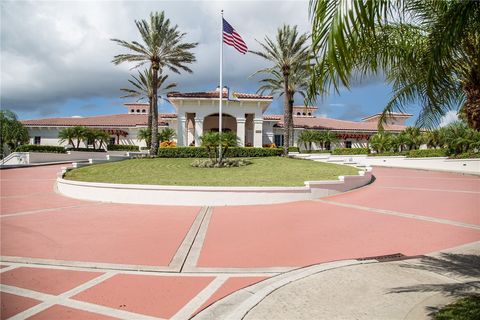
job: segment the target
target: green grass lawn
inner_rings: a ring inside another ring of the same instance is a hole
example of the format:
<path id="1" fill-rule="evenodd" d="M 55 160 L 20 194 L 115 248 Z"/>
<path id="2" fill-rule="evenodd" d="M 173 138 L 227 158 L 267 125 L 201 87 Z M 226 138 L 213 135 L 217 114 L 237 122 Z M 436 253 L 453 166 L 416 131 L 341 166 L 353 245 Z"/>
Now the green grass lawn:
<path id="1" fill-rule="evenodd" d="M 277 157 L 270 157 L 266 158 L 251 158 L 252 164 L 243 167 L 227 168 L 196 168 L 190 166 L 194 159 L 176 158 L 136 159 L 94 165 L 72 170 L 67 173 L 65 178 L 71 180 L 112 183 L 137 184 L 168 185 L 213 186 L 303 186 L 305 180 L 335 180 L 340 175 L 358 175 L 358 169 L 352 167 L 328 163 L 323 163 L 306 160 Z"/>

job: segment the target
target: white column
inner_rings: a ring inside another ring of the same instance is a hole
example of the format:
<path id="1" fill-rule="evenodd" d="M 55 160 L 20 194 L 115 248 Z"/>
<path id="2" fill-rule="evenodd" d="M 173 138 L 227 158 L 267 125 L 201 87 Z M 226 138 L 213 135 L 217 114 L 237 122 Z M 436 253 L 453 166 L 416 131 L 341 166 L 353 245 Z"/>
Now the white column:
<path id="1" fill-rule="evenodd" d="M 236 119 L 237 127 L 237 136 L 239 139 L 239 146 L 244 147 L 245 145 L 245 125 L 246 119 L 244 118 L 238 118 Z"/>
<path id="2" fill-rule="evenodd" d="M 195 120 L 195 146 L 201 146 L 201 140 L 200 138 L 203 134 L 203 118 L 197 118 L 197 117 L 193 120 Z"/>
<path id="3" fill-rule="evenodd" d="M 185 140 L 186 138 L 186 117 L 184 116 L 179 116 L 177 119 L 177 146 L 185 146 L 186 144 Z"/>
<path id="4" fill-rule="evenodd" d="M 262 147 L 262 140 L 263 136 L 262 132 L 263 128 L 263 119 L 261 118 L 255 118 L 254 121 L 254 147 Z"/>

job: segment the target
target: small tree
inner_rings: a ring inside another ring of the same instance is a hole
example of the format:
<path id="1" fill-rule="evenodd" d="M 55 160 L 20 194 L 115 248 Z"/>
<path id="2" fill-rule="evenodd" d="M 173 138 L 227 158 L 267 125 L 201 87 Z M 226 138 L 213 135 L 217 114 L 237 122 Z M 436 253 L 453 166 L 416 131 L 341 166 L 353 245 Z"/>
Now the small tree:
<path id="1" fill-rule="evenodd" d="M 369 141 L 370 147 L 378 153 L 381 153 L 392 150 L 392 145 L 393 139 L 390 133 L 380 132 L 370 137 Z"/>
<path id="2" fill-rule="evenodd" d="M 68 142 L 68 145 L 70 145 L 73 147 L 75 147 L 74 141 L 72 140 L 76 139 L 75 133 L 72 127 L 67 127 L 69 128 L 65 128 L 59 131 L 58 135 L 59 141 L 59 143 L 63 143 Z"/>
<path id="3" fill-rule="evenodd" d="M 166 128 L 159 132 L 158 139 L 161 142 L 167 141 L 171 141 L 175 136 L 176 134 L 174 129 L 170 128 Z"/>
<path id="4" fill-rule="evenodd" d="M 0 141 L 1 154 L 3 158 L 3 156 L 5 151 L 4 146 L 6 145 L 11 150 L 13 150 L 20 145 L 28 143 L 29 139 L 28 131 L 24 125 L 19 121 L 18 121 L 15 113 L 9 110 L 0 110 L 0 124 L 1 128 Z"/>
<path id="5" fill-rule="evenodd" d="M 312 151 L 312 143 L 317 142 L 319 136 L 318 132 L 313 131 L 309 130 L 302 130 L 300 134 L 297 141 L 297 144 L 303 144 L 308 151 Z"/>
<path id="6" fill-rule="evenodd" d="M 234 132 L 229 132 L 224 133 L 214 132 L 210 132 L 204 134 L 201 138 L 202 146 L 206 148 L 208 153 L 211 160 L 219 164 L 223 163 L 223 156 L 221 159 L 219 152 L 219 147 L 221 144 L 222 150 L 222 155 L 226 155 L 229 148 L 238 146 L 239 139 Z"/>

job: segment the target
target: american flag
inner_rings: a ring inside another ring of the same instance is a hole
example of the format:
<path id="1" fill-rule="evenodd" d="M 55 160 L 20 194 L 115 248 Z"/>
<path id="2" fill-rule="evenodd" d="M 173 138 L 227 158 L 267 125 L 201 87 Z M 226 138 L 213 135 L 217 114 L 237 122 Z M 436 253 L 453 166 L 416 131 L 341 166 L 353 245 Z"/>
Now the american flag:
<path id="1" fill-rule="evenodd" d="M 248 48 L 242 38 L 230 24 L 224 19 L 223 20 L 223 42 L 227 44 L 228 45 L 232 46 L 238 51 L 243 54 L 245 54 L 248 50 Z"/>

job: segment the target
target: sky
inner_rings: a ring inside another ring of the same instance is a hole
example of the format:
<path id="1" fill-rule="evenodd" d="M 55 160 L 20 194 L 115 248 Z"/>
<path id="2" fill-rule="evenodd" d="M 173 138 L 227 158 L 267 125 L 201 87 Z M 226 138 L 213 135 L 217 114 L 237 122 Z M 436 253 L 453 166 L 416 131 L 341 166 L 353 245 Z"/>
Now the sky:
<path id="1" fill-rule="evenodd" d="M 135 101 L 121 98 L 120 88 L 129 87 L 128 80 L 138 69 L 132 70 L 133 64 L 114 65 L 111 61 L 114 55 L 127 52 L 109 39 L 116 38 L 129 41 L 140 40 L 134 21 L 148 18 L 151 11 L 164 11 L 166 16 L 186 34 L 185 41 L 200 43 L 193 51 L 197 60 L 191 67 L 193 73 L 169 74 L 169 80 L 177 83 L 177 91 L 187 92 L 215 90 L 219 81 L 219 52 L 221 24 L 220 10 L 224 9 L 224 17 L 241 35 L 251 50 L 260 50 L 259 42 L 266 36 L 275 37 L 277 28 L 284 24 L 297 25 L 301 32 L 310 32 L 308 1 L 62 1 L 1 1 L 1 56 L 0 101 L 2 109 L 11 109 L 22 119 L 30 119 L 51 117 L 86 116 L 106 114 L 126 113 L 123 103 Z M 338 94 L 333 94 L 318 102 L 318 115 L 328 117 L 349 120 L 359 120 L 365 116 L 380 112 L 389 99 L 390 89 L 379 76 L 359 84 L 349 90 L 344 89 Z M 255 71 L 270 66 L 269 62 L 251 53 L 243 55 L 230 46 L 224 46 L 224 84 L 234 91 L 256 93 L 260 76 L 251 76 Z M 282 101 L 280 97 L 274 101 L 266 113 L 273 114 L 282 114 Z M 166 102 L 160 105 L 160 112 L 174 112 L 173 106 Z M 413 124 L 419 108 L 413 104 L 407 111 L 415 115 L 407 124 Z M 303 100 L 299 97 L 295 103 L 302 104 Z"/>

